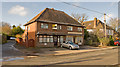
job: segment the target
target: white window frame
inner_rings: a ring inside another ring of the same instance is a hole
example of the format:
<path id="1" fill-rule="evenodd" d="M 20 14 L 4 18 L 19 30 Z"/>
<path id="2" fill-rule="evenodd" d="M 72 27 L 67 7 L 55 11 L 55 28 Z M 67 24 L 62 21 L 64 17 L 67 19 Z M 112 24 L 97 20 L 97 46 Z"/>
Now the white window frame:
<path id="1" fill-rule="evenodd" d="M 46 29 L 48 29 L 48 24 L 44 23 L 41 23 L 41 28 Z"/>

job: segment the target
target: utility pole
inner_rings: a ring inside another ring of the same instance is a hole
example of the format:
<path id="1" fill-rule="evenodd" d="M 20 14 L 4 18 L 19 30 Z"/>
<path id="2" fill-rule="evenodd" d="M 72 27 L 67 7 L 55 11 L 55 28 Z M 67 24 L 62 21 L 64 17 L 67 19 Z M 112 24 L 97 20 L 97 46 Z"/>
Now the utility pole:
<path id="1" fill-rule="evenodd" d="M 104 25 L 105 29 L 105 38 L 106 36 L 106 14 L 104 12 L 104 23 L 105 27 Z"/>
<path id="2" fill-rule="evenodd" d="M 27 28 L 27 42 L 26 47 L 28 47 L 28 25 Z"/>

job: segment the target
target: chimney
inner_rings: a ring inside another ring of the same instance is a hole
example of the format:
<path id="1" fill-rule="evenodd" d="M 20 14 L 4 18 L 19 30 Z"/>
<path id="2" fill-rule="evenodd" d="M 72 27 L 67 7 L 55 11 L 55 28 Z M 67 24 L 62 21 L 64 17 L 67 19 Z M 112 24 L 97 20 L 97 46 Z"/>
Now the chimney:
<path id="1" fill-rule="evenodd" d="M 95 16 L 94 21 L 94 28 L 96 28 L 97 24 L 97 18 Z"/>

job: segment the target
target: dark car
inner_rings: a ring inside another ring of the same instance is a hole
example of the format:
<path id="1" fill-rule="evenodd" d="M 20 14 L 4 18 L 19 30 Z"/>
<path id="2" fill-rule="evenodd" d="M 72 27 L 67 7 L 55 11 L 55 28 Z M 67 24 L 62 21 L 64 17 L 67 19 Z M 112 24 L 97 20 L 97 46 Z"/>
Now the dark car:
<path id="1" fill-rule="evenodd" d="M 120 40 L 116 40 L 115 42 L 114 40 L 114 45 L 119 46 L 120 46 Z"/>

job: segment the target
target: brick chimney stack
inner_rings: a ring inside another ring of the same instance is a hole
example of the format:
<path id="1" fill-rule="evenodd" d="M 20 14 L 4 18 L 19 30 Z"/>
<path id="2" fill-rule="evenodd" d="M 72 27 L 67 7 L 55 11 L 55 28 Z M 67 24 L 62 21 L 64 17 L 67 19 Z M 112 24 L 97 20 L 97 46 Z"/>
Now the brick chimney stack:
<path id="1" fill-rule="evenodd" d="M 96 28 L 97 24 L 97 18 L 95 16 L 94 21 L 94 28 Z"/>

